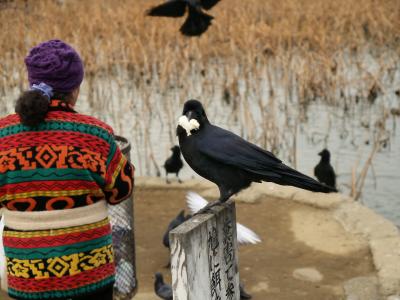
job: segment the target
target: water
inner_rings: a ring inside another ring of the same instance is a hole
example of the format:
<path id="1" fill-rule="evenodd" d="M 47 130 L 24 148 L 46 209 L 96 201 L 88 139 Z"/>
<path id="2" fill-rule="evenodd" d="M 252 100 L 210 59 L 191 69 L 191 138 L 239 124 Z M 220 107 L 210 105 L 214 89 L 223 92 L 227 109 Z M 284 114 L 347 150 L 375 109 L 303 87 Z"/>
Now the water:
<path id="1" fill-rule="evenodd" d="M 331 150 L 332 164 L 338 176 L 338 188 L 342 193 L 349 194 L 352 178 L 352 169 L 359 176 L 373 147 L 375 137 L 386 142 L 374 157 L 366 178 L 360 201 L 400 226 L 400 123 L 400 118 L 390 114 L 390 108 L 400 108 L 400 97 L 394 93 L 400 89 L 400 65 L 394 65 L 389 60 L 387 72 L 382 71 L 382 66 L 366 54 L 362 54 L 362 59 L 342 65 L 343 74 L 337 74 L 343 81 L 331 79 L 335 84 L 339 83 L 337 92 L 330 95 L 335 101 L 331 102 L 317 98 L 304 104 L 297 103 L 304 98 L 297 94 L 296 82 L 291 78 L 292 70 L 281 70 L 279 65 L 255 66 L 256 70 L 243 66 L 220 70 L 218 64 L 210 65 L 206 75 L 198 75 L 199 66 L 193 65 L 185 77 L 176 76 L 178 83 L 163 85 L 157 75 L 148 83 L 144 81 L 137 84 L 122 70 L 117 77 L 110 78 L 102 76 L 93 80 L 97 84 L 91 89 L 84 80 L 77 107 L 78 111 L 98 117 L 111 125 L 117 134 L 126 137 L 132 144 L 131 156 L 136 168 L 136 175 L 157 175 L 160 171 L 164 177 L 163 163 L 171 153 L 169 149 L 176 143 L 175 128 L 185 100 L 192 98 L 200 99 L 205 106 L 209 118 L 212 123 L 232 131 L 272 152 L 289 165 L 308 175 L 313 176 L 313 169 L 319 160 L 318 152 L 325 148 Z M 14 111 L 12 99 L 16 99 L 19 90 L 8 90 L 5 96 L 0 95 L 1 115 Z M 383 89 L 374 101 L 369 101 L 367 95 L 372 73 Z M 230 101 L 223 100 L 226 82 L 233 82 L 237 85 L 230 89 L 231 97 Z M 180 178 L 185 179 L 197 176 L 186 164 Z M 286 82 L 281 75 L 286 71 L 288 75 Z"/>
<path id="2" fill-rule="evenodd" d="M 359 174 L 372 150 L 373 145 L 370 136 L 370 128 L 366 128 L 361 125 L 362 117 L 362 108 L 358 116 L 353 118 L 344 118 L 337 109 L 327 107 L 323 105 L 312 105 L 308 111 L 309 121 L 301 125 L 298 142 L 297 159 L 299 170 L 312 176 L 314 167 L 319 161 L 318 152 L 326 147 L 331 151 L 331 163 L 337 174 L 338 189 L 343 193 L 350 194 L 350 189 L 352 173 L 352 168 L 356 168 L 358 174 Z M 369 169 L 362 192 L 360 201 L 377 212 L 383 215 L 400 226 L 400 126 L 400 117 L 390 116 L 386 123 L 390 134 L 390 142 L 375 155 L 372 165 Z M 325 132 L 328 137 L 326 143 L 321 136 L 321 132 Z M 320 138 L 312 138 L 316 136 Z"/>
<path id="3" fill-rule="evenodd" d="M 141 89 L 129 84 L 128 78 L 118 81 L 127 82 L 126 86 L 117 83 L 112 79 L 105 83 L 98 82 L 97 97 L 101 102 L 108 98 L 113 100 L 104 103 L 105 107 L 96 107 L 96 102 L 90 106 L 84 88 L 78 107 L 80 111 L 97 116 L 112 125 L 117 133 L 128 138 L 132 144 L 132 160 L 136 166 L 136 175 L 156 175 L 160 172 L 164 177 L 163 163 L 171 153 L 169 149 L 176 143 L 175 128 L 185 100 L 195 98 L 202 100 L 209 118 L 212 123 L 227 129 L 273 152 L 287 164 L 312 177 L 313 170 L 320 158 L 317 154 L 324 148 L 328 148 L 331 152 L 333 166 L 338 176 L 337 181 L 340 192 L 350 195 L 353 168 L 358 179 L 373 148 L 375 137 L 387 141 L 375 156 L 368 171 L 360 199 L 364 204 L 396 223 L 400 225 L 400 134 L 400 118 L 389 114 L 391 108 L 400 108 L 400 98 L 394 92 L 400 88 L 400 68 L 388 78 L 386 73 L 377 71 L 378 66 L 369 56 L 364 56 L 363 69 L 372 74 L 377 72 L 383 75 L 379 78 L 382 90 L 374 101 L 369 101 L 367 96 L 368 86 L 360 74 L 358 68 L 349 64 L 345 69 L 346 84 L 343 89 L 343 95 L 333 95 L 340 100 L 330 105 L 318 98 L 306 106 L 298 104 L 298 96 L 295 91 L 289 96 L 278 75 L 273 79 L 274 97 L 269 94 L 271 88 L 262 71 L 258 73 L 258 77 L 240 73 L 240 67 L 237 71 L 236 101 L 228 103 L 222 99 L 224 74 L 215 70 L 208 74 L 209 78 L 203 79 L 194 71 L 185 80 L 186 84 L 173 86 L 166 91 L 159 88 L 157 78 L 148 86 Z M 198 177 L 186 164 L 180 175 L 182 179 Z M 266 140 L 263 135 L 267 130 L 269 136 Z M 376 126 L 379 121 L 385 126 Z M 350 78 L 362 78 L 357 81 Z"/>

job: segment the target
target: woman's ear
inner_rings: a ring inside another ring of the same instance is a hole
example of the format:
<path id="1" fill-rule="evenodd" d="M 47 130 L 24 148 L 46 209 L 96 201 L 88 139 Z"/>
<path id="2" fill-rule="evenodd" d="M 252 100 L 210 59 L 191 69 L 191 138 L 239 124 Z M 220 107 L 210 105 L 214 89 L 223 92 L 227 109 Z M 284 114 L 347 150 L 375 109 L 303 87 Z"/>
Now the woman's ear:
<path id="1" fill-rule="evenodd" d="M 79 86 L 71 92 L 71 98 L 69 102 L 70 105 L 75 106 L 78 97 L 80 92 L 80 86 Z"/>

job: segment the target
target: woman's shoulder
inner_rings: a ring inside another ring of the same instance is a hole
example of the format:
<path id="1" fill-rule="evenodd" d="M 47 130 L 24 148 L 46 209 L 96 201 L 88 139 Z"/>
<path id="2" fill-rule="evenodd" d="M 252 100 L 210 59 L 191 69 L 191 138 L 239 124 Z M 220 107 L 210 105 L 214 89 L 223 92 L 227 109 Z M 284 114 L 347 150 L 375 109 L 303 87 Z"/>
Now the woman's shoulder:
<path id="1" fill-rule="evenodd" d="M 19 124 L 20 123 L 20 119 L 18 115 L 16 114 L 12 114 L 2 117 L 0 117 L 0 129 L 10 126 Z"/>
<path id="2" fill-rule="evenodd" d="M 50 121 L 54 121 L 67 122 L 80 123 L 84 125 L 94 126 L 102 129 L 106 131 L 113 136 L 114 132 L 114 131 L 112 127 L 103 121 L 95 117 L 79 113 L 74 113 L 54 112 L 50 112 L 45 120 Z"/>

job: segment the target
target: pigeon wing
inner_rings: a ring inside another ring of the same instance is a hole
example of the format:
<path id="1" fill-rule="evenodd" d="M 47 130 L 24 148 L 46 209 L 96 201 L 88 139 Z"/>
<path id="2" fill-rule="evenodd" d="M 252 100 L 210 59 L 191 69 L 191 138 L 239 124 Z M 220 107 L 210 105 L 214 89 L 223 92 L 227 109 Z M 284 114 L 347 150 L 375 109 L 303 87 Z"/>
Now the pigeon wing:
<path id="1" fill-rule="evenodd" d="M 208 203 L 205 199 L 198 194 L 193 192 L 188 192 L 186 196 L 187 205 L 190 210 L 192 214 L 194 214 L 207 205 Z"/>
<path id="2" fill-rule="evenodd" d="M 250 229 L 239 223 L 237 223 L 237 240 L 239 244 L 257 244 L 257 243 L 261 242 L 261 240 L 257 234 Z M 208 204 L 207 200 L 206 200 L 198 194 L 193 192 L 188 192 L 186 196 L 186 198 L 187 204 L 191 212 L 194 214 Z"/>
<path id="3" fill-rule="evenodd" d="M 256 244 L 260 242 L 261 242 L 261 240 L 259 236 L 253 231 L 250 229 L 239 223 L 237 223 L 237 242 L 240 244 Z"/>

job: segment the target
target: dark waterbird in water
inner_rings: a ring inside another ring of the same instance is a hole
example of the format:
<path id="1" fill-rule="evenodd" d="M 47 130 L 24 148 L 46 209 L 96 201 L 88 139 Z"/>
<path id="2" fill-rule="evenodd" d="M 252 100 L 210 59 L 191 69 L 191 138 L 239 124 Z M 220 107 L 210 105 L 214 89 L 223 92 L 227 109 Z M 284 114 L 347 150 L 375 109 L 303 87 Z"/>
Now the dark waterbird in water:
<path id="1" fill-rule="evenodd" d="M 188 11 L 188 16 L 186 20 L 182 26 L 181 25 L 180 31 L 183 35 L 190 36 L 199 36 L 206 31 L 211 24 L 213 17 L 203 12 L 203 9 L 209 10 L 221 0 L 169 0 L 162 4 L 154 7 L 150 9 L 146 14 L 150 16 L 175 17 L 175 18 L 184 16 L 187 9 Z"/>
<path id="2" fill-rule="evenodd" d="M 321 159 L 319 163 L 315 166 L 314 170 L 314 174 L 317 178 L 319 182 L 323 183 L 333 188 L 337 187 L 336 186 L 336 175 L 334 170 L 330 163 L 330 154 L 329 150 L 325 149 L 324 149 L 317 155 L 321 155 Z"/>
<path id="3" fill-rule="evenodd" d="M 155 279 L 154 288 L 156 295 L 162 299 L 167 300 L 173 300 L 173 294 L 172 289 L 170 285 L 164 283 L 163 275 L 161 273 L 157 272 L 156 274 L 155 272 Z"/>
<path id="4" fill-rule="evenodd" d="M 285 165 L 271 153 L 247 141 L 233 133 L 211 124 L 208 119 L 202 104 L 196 100 L 189 100 L 184 104 L 183 113 L 179 120 L 177 131 L 180 146 L 183 156 L 192 169 L 201 176 L 213 182 L 218 186 L 220 193 L 219 201 L 210 204 L 203 211 L 216 204 L 225 202 L 233 195 L 246 188 L 253 182 L 268 181 L 283 185 L 289 185 L 316 192 L 335 192 L 336 190 L 309 177 Z"/>
<path id="5" fill-rule="evenodd" d="M 171 148 L 172 154 L 164 163 L 164 167 L 166 171 L 166 182 L 169 183 L 168 176 L 169 173 L 175 173 L 177 178 L 180 183 L 182 182 L 179 177 L 179 173 L 183 166 L 183 162 L 181 158 L 181 152 L 179 146 L 175 145 L 177 146 L 175 146 Z"/>

